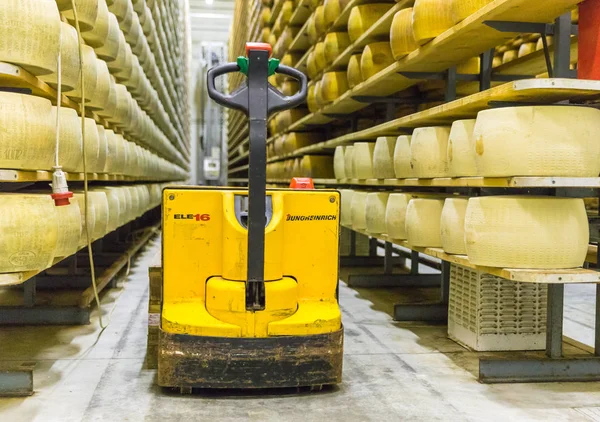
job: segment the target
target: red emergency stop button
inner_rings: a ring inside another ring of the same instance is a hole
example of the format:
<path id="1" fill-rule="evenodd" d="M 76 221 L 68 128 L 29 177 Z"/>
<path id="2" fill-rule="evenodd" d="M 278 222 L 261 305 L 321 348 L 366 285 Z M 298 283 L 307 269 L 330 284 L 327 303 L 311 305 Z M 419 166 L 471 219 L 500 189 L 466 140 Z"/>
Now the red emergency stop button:
<path id="1" fill-rule="evenodd" d="M 272 52 L 272 48 L 270 44 L 266 43 L 251 42 L 247 42 L 246 45 L 246 54 L 249 55 L 249 52 L 253 50 L 258 50 L 267 51 L 269 52 L 269 56 L 271 56 Z"/>
<path id="2" fill-rule="evenodd" d="M 293 189 L 314 189 L 314 184 L 312 178 L 304 177 L 295 177 L 291 179 L 290 188 Z"/>

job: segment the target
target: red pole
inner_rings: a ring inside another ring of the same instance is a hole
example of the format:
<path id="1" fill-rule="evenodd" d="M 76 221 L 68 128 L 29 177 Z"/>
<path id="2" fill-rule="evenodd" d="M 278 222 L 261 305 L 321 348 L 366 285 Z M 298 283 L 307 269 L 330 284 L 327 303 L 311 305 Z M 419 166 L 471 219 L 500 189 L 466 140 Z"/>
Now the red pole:
<path id="1" fill-rule="evenodd" d="M 579 4 L 579 26 L 578 49 L 578 78 L 583 79 L 600 80 L 600 0 L 586 0 Z"/>

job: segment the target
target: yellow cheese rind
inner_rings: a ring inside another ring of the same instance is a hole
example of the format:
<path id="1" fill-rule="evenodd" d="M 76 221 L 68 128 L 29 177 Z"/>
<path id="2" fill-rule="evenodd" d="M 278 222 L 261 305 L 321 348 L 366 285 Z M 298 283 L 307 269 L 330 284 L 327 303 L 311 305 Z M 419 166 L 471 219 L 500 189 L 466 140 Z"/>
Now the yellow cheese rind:
<path id="1" fill-rule="evenodd" d="M 324 42 L 319 42 L 315 45 L 314 50 L 314 59 L 316 68 L 318 72 L 320 72 L 324 70 L 327 66 L 327 61 L 325 55 L 325 46 Z"/>
<path id="2" fill-rule="evenodd" d="M 367 194 L 366 205 L 366 231 L 373 234 L 378 234 L 385 233 L 386 231 L 385 217 L 388 198 L 390 194 L 386 192 L 375 192 Z"/>
<path id="3" fill-rule="evenodd" d="M 333 165 L 333 156 L 324 156 L 306 155 L 302 157 L 301 164 L 300 176 L 305 177 L 327 179 L 334 178 Z"/>
<path id="4" fill-rule="evenodd" d="M 108 62 L 113 61 L 118 57 L 120 44 L 119 45 L 120 37 L 120 31 L 117 19 L 114 14 L 109 12 L 108 19 L 108 34 L 106 38 L 103 46 L 95 48 L 95 51 L 98 57 Z"/>
<path id="5" fill-rule="evenodd" d="M 450 2 L 451 16 L 454 23 L 456 24 L 467 18 L 469 16 L 485 6 L 493 0 L 451 0 Z"/>
<path id="6" fill-rule="evenodd" d="M 505 64 L 510 62 L 518 58 L 518 51 L 515 49 L 511 50 L 507 50 L 507 51 L 503 53 L 502 60 L 502 64 Z"/>
<path id="7" fill-rule="evenodd" d="M 352 228 L 360 230 L 366 230 L 366 200 L 369 193 L 360 191 L 355 191 L 352 196 L 351 208 L 351 212 Z"/>
<path id="8" fill-rule="evenodd" d="M 450 7 L 447 0 L 416 0 L 413 7 L 413 31 L 415 39 L 418 44 L 423 45 L 452 27 L 454 24 Z"/>
<path id="9" fill-rule="evenodd" d="M 353 88 L 364 81 L 364 79 L 362 76 L 360 64 L 362 54 L 353 54 L 349 60 L 347 71 L 347 75 L 348 85 L 350 89 Z"/>
<path id="10" fill-rule="evenodd" d="M 447 150 L 448 175 L 451 177 L 456 177 L 477 176 L 477 171 L 475 152 L 475 143 L 473 139 L 474 128 L 476 119 L 468 119 L 466 120 L 457 120 L 452 124 L 449 136 Z"/>
<path id="11" fill-rule="evenodd" d="M 379 137 L 376 141 L 373 153 L 373 176 L 377 179 L 389 179 L 395 177 L 394 166 L 394 153 L 397 137 Z"/>
<path id="12" fill-rule="evenodd" d="M 373 152 L 375 147 L 375 143 L 361 142 L 354 143 L 353 160 L 354 163 L 353 168 L 354 177 L 358 179 L 369 179 L 373 178 Z"/>
<path id="13" fill-rule="evenodd" d="M 440 226 L 441 220 L 441 215 L 444 203 L 444 199 L 417 198 L 409 200 L 406 213 L 406 227 L 407 241 L 410 245 L 418 247 L 442 247 Z"/>
<path id="14" fill-rule="evenodd" d="M 331 65 L 341 53 L 343 53 L 350 44 L 350 40 L 348 34 L 345 32 L 331 32 L 326 35 L 324 42 L 324 50 L 326 65 Z"/>
<path id="15" fill-rule="evenodd" d="M 341 216 L 340 220 L 342 225 L 347 226 L 352 226 L 352 211 L 351 213 L 352 197 L 355 190 L 343 189 L 340 190 L 341 210 Z"/>
<path id="16" fill-rule="evenodd" d="M 519 57 L 519 58 L 527 55 L 532 53 L 536 51 L 536 44 L 532 42 L 527 42 L 529 43 L 523 43 L 519 48 L 517 56 Z"/>
<path id="17" fill-rule="evenodd" d="M 369 44 L 365 47 L 361 56 L 361 74 L 364 80 L 366 80 L 392 64 L 394 60 L 389 42 L 378 42 Z"/>
<path id="18" fill-rule="evenodd" d="M 444 203 L 441 218 L 440 228 L 442 247 L 447 254 L 457 254 L 466 255 L 464 222 L 468 202 L 468 198 L 447 198 Z"/>
<path id="19" fill-rule="evenodd" d="M 348 89 L 347 74 L 343 70 L 338 72 L 326 72 L 321 80 L 320 89 L 321 98 L 322 102 L 327 103 L 333 102 L 335 100 L 345 93 Z"/>
<path id="20" fill-rule="evenodd" d="M 49 194 L 10 194 L 2 193 L 0 204 L 0 246 L 0 273 L 40 270 L 44 269 L 51 265 L 55 252 L 58 239 L 58 226 L 54 203 Z"/>
<path id="21" fill-rule="evenodd" d="M 576 177 L 597 177 L 600 172 L 600 144 L 597 139 L 600 132 L 600 110 L 586 107 L 570 106 L 525 106 L 502 108 L 482 111 L 478 115 L 474 130 L 475 149 L 478 175 L 489 177 L 516 176 L 553 176 Z"/>
<path id="22" fill-rule="evenodd" d="M 419 44 L 415 41 L 412 25 L 413 8 L 406 8 L 397 12 L 394 16 L 390 30 L 390 41 L 392 53 L 395 60 L 398 60 L 419 48 Z"/>
<path id="23" fill-rule="evenodd" d="M 346 177 L 352 179 L 356 178 L 356 175 L 354 165 L 354 146 L 353 145 L 349 146 L 346 146 L 344 156 L 344 166 Z"/>
<path id="24" fill-rule="evenodd" d="M 340 179 L 346 179 L 345 166 L 345 148 L 347 147 L 341 146 L 337 146 L 334 153 L 334 170 L 335 178 L 339 180 Z"/>
<path id="25" fill-rule="evenodd" d="M 356 41 L 363 33 L 383 16 L 392 6 L 392 4 L 368 4 L 355 6 L 351 9 L 348 22 L 348 32 L 351 43 L 352 42 Z"/>
<path id="26" fill-rule="evenodd" d="M 389 195 L 386 207 L 385 221 L 386 229 L 385 233 L 392 239 L 402 240 L 406 239 L 406 209 L 411 198 L 411 194 L 399 193 L 393 193 Z"/>
<path id="27" fill-rule="evenodd" d="M 447 177 L 447 164 L 446 160 L 450 128 L 445 126 L 434 126 L 415 129 L 412 136 L 410 145 L 411 151 L 411 157 L 410 161 L 413 175 L 418 178 Z"/>
<path id="28" fill-rule="evenodd" d="M 340 0 L 324 0 L 324 10 L 325 26 L 330 27 L 334 23 L 341 13 L 343 5 L 340 4 Z"/>
<path id="29" fill-rule="evenodd" d="M 327 27 L 325 17 L 325 9 L 323 5 L 319 5 L 315 10 L 314 15 L 314 19 L 315 29 L 318 37 L 320 37 L 326 33 Z"/>
<path id="30" fill-rule="evenodd" d="M 495 267 L 544 269 L 572 268 L 582 266 L 586 257 L 589 240 L 589 227 L 583 199 L 573 198 L 519 196 L 493 196 L 491 197 L 474 197 L 469 199 L 465 219 L 465 237 L 467 254 L 470 262 L 476 265 Z"/>
<path id="31" fill-rule="evenodd" d="M 394 151 L 394 171 L 395 177 L 400 179 L 413 177 L 413 172 L 411 166 L 411 135 L 402 135 L 397 138 Z"/>
<path id="32" fill-rule="evenodd" d="M 80 66 L 77 31 L 69 24 L 62 22 L 60 23 L 61 33 L 61 68 L 62 66 L 61 82 L 62 90 L 66 93 L 73 90 L 78 86 L 79 82 Z M 47 83 L 56 90 L 58 84 L 57 71 L 46 75 L 39 76 L 39 79 Z"/>
<path id="33" fill-rule="evenodd" d="M 57 217 L 58 231 L 58 235 L 57 244 L 55 252 L 55 258 L 73 255 L 78 250 L 81 233 L 81 229 L 82 225 L 80 209 L 77 200 L 72 200 L 69 205 L 55 207 L 55 212 Z"/>

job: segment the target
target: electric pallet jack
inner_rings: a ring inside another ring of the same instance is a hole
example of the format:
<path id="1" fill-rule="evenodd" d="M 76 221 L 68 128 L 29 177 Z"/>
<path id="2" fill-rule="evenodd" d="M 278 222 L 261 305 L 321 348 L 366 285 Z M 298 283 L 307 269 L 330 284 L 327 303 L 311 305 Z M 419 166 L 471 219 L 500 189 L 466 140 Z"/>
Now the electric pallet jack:
<path id="1" fill-rule="evenodd" d="M 270 58 L 271 48 L 269 44 L 247 43 L 247 57 L 239 57 L 237 62 L 220 65 L 208 70 L 208 95 L 223 106 L 243 111 L 249 118 L 249 189 L 231 187 L 181 186 L 165 188 L 163 195 L 163 293 L 159 337 L 158 382 L 160 386 L 180 388 L 182 392 L 191 392 L 191 388 L 230 388 L 319 387 L 341 382 L 343 350 L 343 330 L 338 302 L 338 262 L 340 195 L 334 190 L 294 189 L 266 189 L 266 156 L 267 116 L 273 112 L 295 107 L 306 99 L 307 79 L 305 75 Z M 233 72 L 243 72 L 247 77 L 246 84 L 229 96 L 215 89 L 215 77 Z M 279 73 L 298 80 L 302 86 L 297 94 L 287 98 L 268 83 L 268 76 Z"/>

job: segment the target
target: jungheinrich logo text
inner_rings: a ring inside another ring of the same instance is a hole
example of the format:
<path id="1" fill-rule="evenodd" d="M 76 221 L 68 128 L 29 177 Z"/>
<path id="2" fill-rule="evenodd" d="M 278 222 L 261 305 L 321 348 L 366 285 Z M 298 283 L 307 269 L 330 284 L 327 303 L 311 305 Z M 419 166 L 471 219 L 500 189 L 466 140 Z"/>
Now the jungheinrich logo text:
<path id="1" fill-rule="evenodd" d="M 295 215 L 287 214 L 286 217 L 286 221 L 316 221 L 335 220 L 337 219 L 337 215 Z"/>

